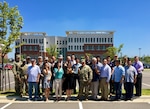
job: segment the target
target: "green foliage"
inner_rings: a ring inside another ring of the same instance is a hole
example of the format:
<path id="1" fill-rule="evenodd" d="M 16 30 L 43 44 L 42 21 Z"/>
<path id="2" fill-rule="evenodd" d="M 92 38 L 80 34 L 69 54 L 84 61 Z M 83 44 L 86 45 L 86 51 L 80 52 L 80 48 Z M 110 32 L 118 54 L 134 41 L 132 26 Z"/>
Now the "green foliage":
<path id="1" fill-rule="evenodd" d="M 119 55 L 121 52 L 122 47 L 123 49 L 124 44 L 121 44 L 121 46 L 120 44 L 118 48 L 113 46 L 114 47 L 109 47 L 106 49 L 107 51 L 105 54 L 105 56 L 110 56 L 111 58 L 112 59 L 113 59 L 115 55 Z"/>
<path id="2" fill-rule="evenodd" d="M 11 52 L 13 48 L 14 48 L 16 47 L 11 47 L 12 44 L 18 39 L 20 35 L 20 31 L 22 27 L 23 23 L 23 19 L 19 12 L 17 7 L 9 7 L 8 3 L 4 1 L 3 4 L 1 1 L 0 4 L 0 44 L 4 44 L 4 46 L 2 48 L 2 56 L 4 57 L 7 53 Z"/>
<path id="3" fill-rule="evenodd" d="M 59 51 L 57 51 L 57 45 L 50 45 L 50 47 L 48 48 L 46 48 L 46 53 L 47 51 L 48 55 L 57 57 L 59 53 Z"/>
<path id="4" fill-rule="evenodd" d="M 144 56 L 142 59 L 143 62 L 146 63 L 150 64 L 150 56 Z"/>
<path id="5" fill-rule="evenodd" d="M 110 56 L 112 60 L 117 53 L 117 48 L 115 47 L 108 47 L 106 50 L 108 51 L 104 54 L 107 56 Z"/>

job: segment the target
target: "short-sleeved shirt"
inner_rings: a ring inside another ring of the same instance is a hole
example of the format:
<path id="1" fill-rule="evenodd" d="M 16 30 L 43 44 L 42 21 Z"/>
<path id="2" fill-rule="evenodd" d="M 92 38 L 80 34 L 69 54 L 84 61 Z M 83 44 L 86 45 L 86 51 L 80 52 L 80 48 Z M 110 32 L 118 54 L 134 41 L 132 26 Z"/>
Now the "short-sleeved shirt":
<path id="1" fill-rule="evenodd" d="M 134 81 L 134 76 L 138 75 L 137 74 L 137 73 L 136 69 L 132 66 L 125 66 L 125 82 L 129 82 L 133 83 Z"/>
<path id="2" fill-rule="evenodd" d="M 119 65 L 120 66 L 115 66 L 114 68 L 114 72 L 112 76 L 112 80 L 114 80 L 114 82 L 120 82 L 120 81 L 123 75 L 124 77 L 125 75 L 125 70 L 123 66 Z"/>
<path id="3" fill-rule="evenodd" d="M 28 75 L 28 82 L 36 82 L 37 80 L 38 75 L 41 74 L 41 70 L 40 70 L 39 66 L 35 65 L 36 66 L 29 66 L 28 69 L 27 73 Z"/>

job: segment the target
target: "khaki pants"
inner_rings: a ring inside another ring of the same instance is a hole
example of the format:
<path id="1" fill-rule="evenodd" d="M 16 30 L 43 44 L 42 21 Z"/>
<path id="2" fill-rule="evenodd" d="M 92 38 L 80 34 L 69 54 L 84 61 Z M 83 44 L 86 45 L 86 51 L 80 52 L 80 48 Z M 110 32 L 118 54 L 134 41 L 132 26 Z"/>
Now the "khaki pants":
<path id="1" fill-rule="evenodd" d="M 95 81 L 91 83 L 91 85 L 92 95 L 93 99 L 96 99 L 98 92 L 99 81 Z"/>
<path id="2" fill-rule="evenodd" d="M 54 80 L 55 88 L 55 93 L 56 97 L 61 97 L 62 95 L 62 79 L 56 79 Z"/>
<path id="3" fill-rule="evenodd" d="M 89 83 L 84 81 L 80 81 L 79 92 L 78 98 L 79 97 L 83 96 L 83 91 L 85 88 L 85 96 L 87 99 L 89 92 Z"/>
<path id="4" fill-rule="evenodd" d="M 101 98 L 105 100 L 108 99 L 108 83 L 106 82 L 107 78 L 103 77 L 105 78 L 102 77 L 100 80 L 101 92 Z"/>

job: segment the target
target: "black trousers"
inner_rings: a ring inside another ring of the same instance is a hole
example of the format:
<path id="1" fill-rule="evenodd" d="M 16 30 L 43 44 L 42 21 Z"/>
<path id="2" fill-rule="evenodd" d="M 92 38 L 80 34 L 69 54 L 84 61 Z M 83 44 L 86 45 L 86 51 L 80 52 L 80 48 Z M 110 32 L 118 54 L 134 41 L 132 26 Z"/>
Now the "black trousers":
<path id="1" fill-rule="evenodd" d="M 142 92 L 141 89 L 142 91 L 142 73 L 138 73 L 137 78 L 137 80 L 135 84 L 136 94 L 136 96 L 141 96 Z"/>
<path id="2" fill-rule="evenodd" d="M 128 82 L 124 83 L 126 84 L 126 99 L 131 99 L 133 96 L 134 83 Z"/>

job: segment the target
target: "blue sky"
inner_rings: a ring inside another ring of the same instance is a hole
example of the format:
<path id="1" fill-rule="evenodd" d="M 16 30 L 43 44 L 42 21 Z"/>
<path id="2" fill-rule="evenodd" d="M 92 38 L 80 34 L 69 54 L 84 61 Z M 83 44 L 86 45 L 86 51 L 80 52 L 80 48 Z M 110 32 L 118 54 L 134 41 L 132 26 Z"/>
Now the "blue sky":
<path id="1" fill-rule="evenodd" d="M 18 10 L 19 10 L 24 19 L 24 25 L 21 32 L 46 32 L 49 36 L 53 35 L 58 36 L 65 36 L 65 31 L 70 30 L 112 30 L 116 31 L 114 35 L 114 46 L 118 47 L 121 43 L 125 44 L 122 50 L 123 55 L 134 56 L 139 54 L 139 48 L 141 48 L 141 56 L 146 55 L 150 55 L 150 35 L 150 0 L 4 0 L 8 2 L 10 7 L 18 6 Z M 13 53 L 9 53 L 9 57 L 14 57 L 14 51 Z"/>

